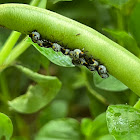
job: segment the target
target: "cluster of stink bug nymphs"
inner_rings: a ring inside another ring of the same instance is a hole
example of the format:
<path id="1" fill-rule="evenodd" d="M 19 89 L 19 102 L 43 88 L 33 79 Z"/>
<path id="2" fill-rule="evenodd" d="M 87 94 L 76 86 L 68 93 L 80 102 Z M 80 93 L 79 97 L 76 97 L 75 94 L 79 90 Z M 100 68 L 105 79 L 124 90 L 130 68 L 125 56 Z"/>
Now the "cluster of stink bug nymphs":
<path id="1" fill-rule="evenodd" d="M 77 49 L 72 50 L 72 49 L 67 48 L 63 47 L 57 43 L 56 42 L 54 43 L 45 39 L 42 38 L 40 34 L 41 33 L 39 33 L 35 30 L 33 31 L 29 34 L 29 35 L 34 43 L 37 43 L 40 47 L 51 48 L 55 51 L 57 52 L 61 52 L 65 55 L 69 55 L 72 60 L 72 63 L 75 65 L 83 65 L 87 67 L 90 71 L 97 71 L 101 78 L 108 78 L 109 76 L 107 72 L 107 70 L 105 66 L 101 64 L 91 56 L 89 57 L 83 50 Z"/>

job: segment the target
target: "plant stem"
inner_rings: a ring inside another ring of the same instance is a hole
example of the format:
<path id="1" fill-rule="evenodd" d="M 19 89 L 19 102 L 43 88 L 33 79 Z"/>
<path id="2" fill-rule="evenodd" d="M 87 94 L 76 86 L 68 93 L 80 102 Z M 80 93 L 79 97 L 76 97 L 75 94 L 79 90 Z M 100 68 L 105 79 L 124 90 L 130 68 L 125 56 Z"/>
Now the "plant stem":
<path id="1" fill-rule="evenodd" d="M 7 40 L 2 49 L 0 53 L 0 65 L 3 65 L 4 62 L 7 57 L 10 53 L 12 49 L 16 43 L 19 38 L 21 34 L 21 33 L 14 31 L 13 31 Z"/>
<path id="2" fill-rule="evenodd" d="M 31 6 L 37 6 L 39 4 L 40 0 L 32 0 L 30 3 Z"/>
<path id="3" fill-rule="evenodd" d="M 47 0 L 41 0 L 41 1 L 38 6 L 38 7 L 43 8 L 45 9 L 47 4 Z"/>
<path id="4" fill-rule="evenodd" d="M 117 21 L 118 29 L 120 30 L 124 30 L 124 25 L 123 16 L 121 12 L 121 10 L 117 9 L 116 8 L 117 16 Z"/>
<path id="5" fill-rule="evenodd" d="M 29 43 L 25 42 L 25 39 L 23 39 L 19 44 L 15 46 L 15 47 L 12 51 L 9 56 L 6 60 L 4 64 L 6 66 L 7 66 L 12 63 L 15 59 L 21 55 L 30 45 Z"/>
<path id="6" fill-rule="evenodd" d="M 16 113 L 15 115 L 15 119 L 17 126 L 18 129 L 17 130 L 19 135 L 22 136 L 27 137 L 25 138 L 31 139 L 30 135 L 31 136 L 30 132 L 29 134 L 29 129 L 30 125 L 28 125 L 20 115 Z"/>
<path id="7" fill-rule="evenodd" d="M 109 105 L 106 99 L 101 95 L 94 90 L 91 86 L 88 80 L 87 75 L 85 68 L 81 68 L 81 76 L 85 78 L 84 79 L 85 85 L 89 92 L 96 98 L 105 105 Z"/>
<path id="8" fill-rule="evenodd" d="M 2 73 L 4 72 L 0 73 L 0 82 L 2 93 L 2 97 L 4 98 L 2 98 L 4 102 L 8 102 L 6 101 L 10 100 L 10 94 L 8 88 L 6 79 L 4 73 Z"/>
<path id="9" fill-rule="evenodd" d="M 123 15 L 121 14 L 121 10 L 117 9 L 116 10 L 117 16 L 117 20 L 118 30 L 123 31 L 124 29 Z M 120 40 L 117 42 L 122 46 L 124 46 L 124 42 Z"/>
<path id="10" fill-rule="evenodd" d="M 98 93 L 92 88 L 88 82 L 86 82 L 86 86 L 89 92 L 96 98 L 105 105 L 109 105 L 107 101 L 103 96 Z"/>

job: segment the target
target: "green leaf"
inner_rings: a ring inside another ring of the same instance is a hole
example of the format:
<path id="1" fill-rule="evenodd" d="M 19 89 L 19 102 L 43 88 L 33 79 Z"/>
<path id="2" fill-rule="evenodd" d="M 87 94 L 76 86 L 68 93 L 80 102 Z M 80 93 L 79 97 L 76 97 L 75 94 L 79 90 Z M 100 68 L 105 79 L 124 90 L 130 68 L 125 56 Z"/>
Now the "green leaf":
<path id="1" fill-rule="evenodd" d="M 13 126 L 11 120 L 10 121 L 9 117 L 2 113 L 0 113 L 0 139 L 3 137 L 5 137 L 5 140 L 10 140 L 11 135 L 12 137 L 13 130 Z"/>
<path id="2" fill-rule="evenodd" d="M 46 57 L 52 62 L 57 65 L 59 65 L 65 67 L 74 67 L 74 65 L 72 63 L 72 59 L 68 56 L 67 56 L 60 52 L 56 52 L 51 49 L 53 48 L 46 48 L 38 46 L 38 44 L 37 43 L 33 43 L 29 37 L 27 40 L 27 42 L 28 42 L 32 44 L 38 51 Z"/>
<path id="3" fill-rule="evenodd" d="M 122 44 L 122 46 L 123 46 L 128 50 L 137 56 L 140 56 L 140 48 L 138 46 L 136 41 L 131 35 L 124 31 L 115 30 L 111 29 L 108 29 L 104 28 L 103 30 L 110 34 L 113 38 L 118 39 L 116 40 Z"/>
<path id="4" fill-rule="evenodd" d="M 82 118 L 81 126 L 81 130 L 83 134 L 87 137 L 91 135 L 91 130 L 93 126 L 92 127 L 92 123 L 93 121 L 91 119 L 85 118 L 83 120 Z"/>
<path id="5" fill-rule="evenodd" d="M 134 0 L 100 0 L 100 1 L 105 3 L 113 7 L 120 9 L 124 6 L 128 4 L 132 1 Z"/>
<path id="6" fill-rule="evenodd" d="M 98 140 L 103 139 L 103 137 L 106 137 L 112 140 L 113 140 L 113 137 L 109 135 L 108 128 L 107 129 L 106 115 L 107 114 L 103 113 L 100 115 L 92 121 L 93 120 L 87 119 L 83 119 L 81 125 L 81 129 L 83 133 L 86 137 L 87 140 L 93 140 L 91 139 Z"/>
<path id="7" fill-rule="evenodd" d="M 45 94 L 47 94 L 45 90 L 40 86 L 38 85 L 34 85 L 36 86 L 30 86 L 25 94 L 20 96 L 9 102 L 9 106 L 13 108 L 11 109 L 13 109 L 21 113 L 33 113 L 39 110 L 50 102 L 51 98 L 49 101 L 49 97 L 44 97 Z"/>
<path id="8" fill-rule="evenodd" d="M 138 3 L 134 9 L 130 17 L 129 22 L 129 30 L 130 32 L 134 37 L 139 45 L 140 45 L 140 31 L 139 33 L 140 25 L 140 20 L 137 19 L 139 19 L 140 11 L 140 3 Z"/>
<path id="9" fill-rule="evenodd" d="M 44 139 L 51 140 L 83 140 L 82 134 L 81 134 L 80 130 L 80 126 L 79 122 L 74 119 L 68 118 L 64 119 L 60 119 L 51 121 L 44 125 L 39 132 L 36 137 L 35 140 L 46 140 Z"/>
<path id="10" fill-rule="evenodd" d="M 129 139 L 134 140 L 138 140 L 140 137 L 140 111 L 130 106 L 126 105 L 111 105 L 113 106 L 109 106 L 107 110 L 106 115 L 108 127 L 110 134 L 114 136 L 116 139 L 117 140 L 125 140 Z"/>
<path id="11" fill-rule="evenodd" d="M 106 118 L 106 114 L 104 113 L 103 113 L 100 115 L 93 121 L 92 126 L 90 138 L 94 138 L 95 137 L 97 139 L 102 136 L 107 135 L 105 134 L 109 134 L 107 126 Z"/>
<path id="12" fill-rule="evenodd" d="M 33 113 L 39 110 L 43 107 L 47 105 L 56 95 L 60 89 L 61 85 L 61 83 L 56 77 L 48 76 L 41 75 L 30 70 L 24 67 L 20 66 L 15 66 L 20 70 L 21 70 L 24 74 L 37 83 L 35 86 L 30 86 L 27 91 L 26 94 L 20 96 L 9 102 L 10 107 L 11 107 L 15 110 L 22 113 Z"/>
<path id="13" fill-rule="evenodd" d="M 68 103 L 66 101 L 60 100 L 54 100 L 50 105 L 41 111 L 39 117 L 39 122 L 42 124 L 40 125 L 44 125 L 47 121 L 53 120 L 59 118 L 63 118 L 67 116 L 68 112 Z M 61 108 L 61 112 L 60 110 Z"/>
<path id="14" fill-rule="evenodd" d="M 122 83 L 122 82 L 118 80 L 114 77 L 110 75 L 109 78 L 105 79 L 99 78 L 101 77 L 97 74 L 95 74 L 93 78 L 94 78 L 94 80 L 95 86 L 101 89 L 108 91 L 114 91 L 112 92 L 117 91 L 123 91 L 128 89 L 128 87 Z"/>

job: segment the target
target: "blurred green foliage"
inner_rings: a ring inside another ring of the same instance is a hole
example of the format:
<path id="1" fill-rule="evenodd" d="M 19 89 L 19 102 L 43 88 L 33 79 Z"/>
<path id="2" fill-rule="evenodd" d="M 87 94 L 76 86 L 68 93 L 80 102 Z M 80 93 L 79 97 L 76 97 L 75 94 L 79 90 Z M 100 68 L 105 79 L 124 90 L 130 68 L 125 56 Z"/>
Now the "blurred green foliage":
<path id="1" fill-rule="evenodd" d="M 136 135 L 140 128 L 139 123 L 140 118 L 139 111 L 131 107 L 135 104 L 139 97 L 136 95 L 122 83 L 113 77 L 105 80 L 100 78 L 96 73 L 93 74 L 83 67 L 72 67 L 66 68 L 52 64 L 47 58 L 45 53 L 44 57 L 37 49 L 31 46 L 18 57 L 13 65 L 18 64 L 17 66 L 10 66 L 0 73 L 0 111 L 8 115 L 13 124 L 14 130 L 12 140 L 42 140 L 43 138 L 49 140 L 92 140 L 93 138 L 96 140 L 111 140 L 115 139 L 120 140 L 131 138 L 137 139 L 137 135 Z M 139 30 L 140 24 L 139 18 L 140 10 L 140 4 L 138 0 L 61 0 L 47 0 L 47 9 L 54 11 L 60 14 L 78 21 L 95 29 L 120 44 L 139 58 L 140 54 L 139 45 L 140 44 L 139 39 L 140 34 Z M 8 140 L 12 132 L 11 122 L 8 124 L 11 128 L 11 132 L 8 133 L 7 123 L 5 127 L 1 127 L 2 122 L 8 116 L 4 116 L 2 119 L 0 114 L 0 137 L 5 136 Z M 11 31 L 4 28 L 0 28 L 0 50 Z M 24 3 L 29 4 L 29 0 L 1 0 L 0 3 Z M 117 106 L 116 104 L 128 104 L 132 106 L 123 105 Z M 49 57 L 55 58 L 54 57 L 51 51 Z M 25 37 L 22 35 L 17 43 Z M 66 60 L 67 63 L 71 66 L 69 60 Z M 63 61 L 59 60 L 61 66 Z M 108 106 L 112 104 L 115 104 L 114 106 Z M 43 52 L 43 49 L 38 48 Z M 133 123 L 131 128 L 130 123 Z M 61 54 L 57 55 L 62 57 Z M 104 112 L 107 110 L 106 115 Z"/>

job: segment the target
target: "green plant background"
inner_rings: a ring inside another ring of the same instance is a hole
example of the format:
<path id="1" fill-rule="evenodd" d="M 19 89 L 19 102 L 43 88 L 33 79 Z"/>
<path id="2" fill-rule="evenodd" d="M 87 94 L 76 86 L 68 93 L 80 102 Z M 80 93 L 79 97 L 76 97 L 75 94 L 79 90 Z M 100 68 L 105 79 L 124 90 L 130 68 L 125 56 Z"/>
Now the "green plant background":
<path id="1" fill-rule="evenodd" d="M 0 25 L 11 28 L 0 28 L 0 104 L 0 136 L 1 139 L 24 140 L 40 140 L 44 139 L 51 140 L 112 140 L 114 139 L 121 140 L 129 139 L 136 140 L 140 137 L 140 128 L 139 124 L 140 118 L 138 95 L 140 95 L 140 81 L 139 70 L 140 64 L 139 59 L 140 55 L 139 40 L 140 33 L 139 30 L 140 24 L 139 20 L 140 8 L 140 4 L 138 0 L 119 0 L 117 1 L 111 0 L 33 0 L 32 2 L 19 0 L 11 1 L 0 1 L 1 4 L 8 3 L 22 3 L 45 8 L 89 26 L 122 46 L 119 46 L 93 30 L 93 35 L 87 33 L 84 29 L 91 30 L 87 27 L 82 25 L 83 29 L 77 28 L 76 23 L 72 26 L 71 31 L 68 22 L 65 27 L 66 31 L 64 34 L 63 23 L 60 29 L 57 29 L 58 20 L 61 24 L 61 19 L 64 22 L 63 18 L 56 19 L 47 33 L 45 34 L 46 29 L 41 27 L 45 26 L 45 22 L 41 22 L 37 28 L 45 38 L 55 41 L 60 41 L 60 44 L 72 48 L 78 47 L 87 49 L 88 53 L 91 54 L 107 67 L 111 76 L 107 79 L 101 79 L 97 73 L 92 73 L 84 67 L 73 67 L 70 58 L 65 56 L 61 53 L 56 53 L 49 49 L 40 48 L 37 44 L 33 43 L 27 36 L 18 32 L 11 32 L 11 29 L 20 31 L 23 33 L 27 33 L 38 24 L 37 19 L 33 21 L 29 20 L 30 26 L 24 26 L 26 17 L 16 23 L 16 18 L 9 10 L 4 17 L 0 6 Z M 14 20 L 10 24 L 7 22 L 11 16 Z M 77 31 L 83 33 L 76 37 Z M 29 17 L 33 15 L 29 13 L 25 16 Z M 42 9 L 39 10 L 41 15 Z M 40 18 L 38 14 L 36 18 Z"/>

